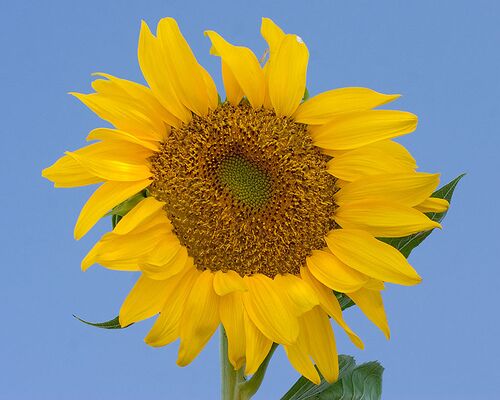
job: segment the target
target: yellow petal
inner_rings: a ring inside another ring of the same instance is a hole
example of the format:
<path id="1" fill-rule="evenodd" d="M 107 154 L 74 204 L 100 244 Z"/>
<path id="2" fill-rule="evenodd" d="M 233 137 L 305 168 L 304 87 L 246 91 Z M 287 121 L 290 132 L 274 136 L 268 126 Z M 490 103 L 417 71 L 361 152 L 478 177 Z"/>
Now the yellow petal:
<path id="1" fill-rule="evenodd" d="M 65 155 L 57 160 L 54 164 L 42 171 L 42 176 L 47 179 L 53 182 L 55 187 L 78 187 L 102 182 L 103 179 L 94 175 L 81 165 L 81 164 L 71 157 Z"/>
<path id="2" fill-rule="evenodd" d="M 138 57 L 140 68 L 147 82 L 151 88 L 155 96 L 163 106 L 167 110 L 182 122 L 187 123 L 191 120 L 192 114 L 182 103 L 175 89 L 173 81 L 170 77 L 168 63 L 166 59 L 166 55 L 159 40 L 152 34 L 146 23 L 142 20 L 138 49 Z"/>
<path id="3" fill-rule="evenodd" d="M 227 99 L 232 105 L 237 106 L 240 102 L 243 97 L 244 93 L 230 68 L 222 59 L 221 64 L 223 81 L 225 89 Z"/>
<path id="4" fill-rule="evenodd" d="M 418 284 L 421 280 L 420 276 L 416 272 L 401 253 L 391 246 L 376 239 L 368 233 L 358 230 L 334 229 L 329 233 L 325 239 L 328 246 L 332 253 L 348 266 L 376 279 L 388 282 L 404 285 L 413 285 Z"/>
<path id="5" fill-rule="evenodd" d="M 382 298 L 380 292 L 363 288 L 355 292 L 347 294 L 356 304 L 367 317 L 371 321 L 384 333 L 388 340 L 390 337 L 390 329 L 387 320 Z"/>
<path id="6" fill-rule="evenodd" d="M 382 281 L 371 278 L 364 286 L 365 289 L 380 291 L 385 290 L 385 285 Z"/>
<path id="7" fill-rule="evenodd" d="M 109 269 L 120 270 L 128 270 L 132 271 L 137 270 L 142 262 L 152 262 L 154 257 L 158 256 L 155 250 L 158 245 L 166 243 L 178 246 L 178 240 L 175 235 L 171 234 L 169 229 L 161 226 L 157 226 L 149 230 L 131 233 L 124 235 L 117 235 L 113 233 L 106 233 L 82 261 L 82 269 L 85 270 L 94 263 L 98 263 Z"/>
<path id="8" fill-rule="evenodd" d="M 179 328 L 182 315 L 186 301 L 200 273 L 196 268 L 192 267 L 185 270 L 186 271 L 164 281 L 159 281 L 164 283 L 167 290 L 164 305 L 160 312 L 160 314 L 152 328 L 145 339 L 146 343 L 154 347 L 158 347 L 166 345 L 176 340 L 179 336 Z"/>
<path id="9" fill-rule="evenodd" d="M 285 274 L 275 276 L 275 283 L 280 286 L 280 290 L 284 293 L 283 299 L 289 301 L 289 306 L 297 316 L 302 314 L 305 312 L 310 310 L 315 306 L 319 304 L 319 300 L 311 286 L 299 277 L 297 277 L 291 274 Z"/>
<path id="10" fill-rule="evenodd" d="M 429 197 L 434 191 L 438 185 L 439 181 L 439 174 L 435 174 L 419 173 L 414 173 L 389 174 L 385 175 L 368 176 L 345 185 L 335 194 L 334 198 L 337 204 L 341 206 L 358 201 L 384 201 L 397 203 L 408 206 L 415 206 L 419 204 Z"/>
<path id="11" fill-rule="evenodd" d="M 339 155 L 335 155 L 334 158 L 327 163 L 327 170 L 334 176 L 343 180 L 352 181 L 359 179 L 365 176 L 407 172 L 413 172 L 417 167 L 414 159 L 404 147 L 398 143 L 389 140 L 385 140 L 352 150 L 343 152 Z"/>
<path id="12" fill-rule="evenodd" d="M 292 345 L 285 345 L 284 348 L 286 352 L 288 358 L 293 367 L 303 376 L 318 386 L 321 381 L 320 377 L 314 365 L 309 356 L 307 349 L 307 344 L 300 334 L 297 342 Z"/>
<path id="13" fill-rule="evenodd" d="M 169 262 L 165 264 L 161 265 L 149 264 L 144 262 L 140 264 L 140 268 L 149 278 L 159 280 L 164 280 L 169 278 L 181 272 L 185 267 L 188 261 L 188 256 L 187 249 L 183 246 L 178 246 L 178 250 Z"/>
<path id="14" fill-rule="evenodd" d="M 262 333 L 274 342 L 284 344 L 291 344 L 296 340 L 299 329 L 297 318 L 287 306 L 287 302 L 283 300 L 283 293 L 273 280 L 262 274 L 255 274 L 244 279 L 249 290 L 243 294 L 245 308 L 252 321 Z"/>
<path id="15" fill-rule="evenodd" d="M 332 383 L 338 379 L 339 371 L 338 356 L 333 329 L 332 328 L 329 319 L 326 313 L 322 311 L 320 307 L 315 307 L 300 318 L 300 325 L 301 333 L 307 346 L 308 352 L 312 357 L 321 373 L 327 382 Z"/>
<path id="16" fill-rule="evenodd" d="M 142 164 L 144 165 L 133 164 L 115 160 L 108 160 L 100 158 L 88 157 L 82 156 L 72 152 L 66 152 L 67 155 L 73 158 L 91 173 L 105 180 L 122 181 L 128 182 L 142 180 L 146 179 L 152 176 L 149 166 Z M 143 163 L 147 163 L 145 159 Z"/>
<path id="17" fill-rule="evenodd" d="M 449 204 L 447 200 L 439 198 L 431 198 L 426 199 L 415 207 L 418 210 L 425 213 L 431 212 L 436 213 L 442 213 L 448 210 Z"/>
<path id="18" fill-rule="evenodd" d="M 132 98 L 124 96 L 120 97 L 105 95 L 98 93 L 84 94 L 71 92 L 70 94 L 77 98 L 101 118 L 109 122 L 118 129 L 131 133 L 139 139 L 148 140 L 161 140 L 165 135 L 166 129 L 164 123 L 155 119 L 153 115 L 148 110 L 140 109 L 136 101 Z"/>
<path id="19" fill-rule="evenodd" d="M 255 325 L 251 320 L 247 313 L 245 311 L 244 316 L 245 338 L 245 345 L 246 343 L 245 352 L 246 356 L 245 371 L 246 376 L 254 374 L 265 358 L 268 354 L 271 348 L 273 342 L 264 335 Z"/>
<path id="20" fill-rule="evenodd" d="M 317 250 L 313 250 L 311 256 L 307 257 L 306 260 L 309 271 L 322 283 L 330 288 L 339 292 L 349 292 L 357 290 L 363 286 L 368 280 L 367 276 L 348 266 L 342 262 L 334 255 L 325 251 Z"/>
<path id="21" fill-rule="evenodd" d="M 277 116 L 291 116 L 295 111 L 299 105 L 304 95 L 306 84 L 306 77 L 309 54 L 306 46 L 300 37 L 296 35 L 288 34 L 282 40 L 275 54 L 271 54 L 269 66 L 269 75 L 268 82 L 269 96 Z"/>
<path id="22" fill-rule="evenodd" d="M 326 123 L 340 113 L 369 110 L 397 99 L 401 95 L 390 95 L 379 93 L 370 89 L 361 87 L 347 87 L 332 90 L 321 93 L 309 99 L 300 105 L 293 117 L 297 122 L 312 125 L 321 125 Z"/>
<path id="23" fill-rule="evenodd" d="M 352 149 L 367 145 L 382 140 L 397 137 L 411 132 L 415 130 L 417 123 L 417 117 L 413 114 L 401 111 L 385 110 L 370 110 L 366 111 L 358 111 L 340 114 L 327 123 L 318 127 L 311 128 L 310 131 L 314 144 L 319 147 L 336 150 L 345 150 Z"/>
<path id="24" fill-rule="evenodd" d="M 322 309 L 335 320 L 338 325 L 342 327 L 354 345 L 363 350 L 364 345 L 360 338 L 356 335 L 343 319 L 342 312 L 339 303 L 331 289 L 326 287 L 311 274 L 307 267 L 301 267 L 301 277 L 311 285 L 315 290 L 320 302 Z"/>
<path id="25" fill-rule="evenodd" d="M 151 280 L 142 274 L 125 300 L 120 310 L 119 317 L 120 325 L 125 326 L 151 317 L 160 312 L 166 299 L 168 292 L 168 286 L 162 281 Z"/>
<path id="26" fill-rule="evenodd" d="M 240 46 L 235 46 L 229 43 L 217 33 L 213 31 L 206 31 L 205 33 L 211 41 L 213 47 L 210 53 L 219 55 L 233 75 L 239 86 L 242 90 L 244 94 L 248 99 L 253 108 L 257 109 L 261 107 L 263 103 L 265 91 L 265 84 L 263 71 L 256 56 L 250 49 Z"/>
<path id="27" fill-rule="evenodd" d="M 220 299 L 220 306 L 219 310 L 220 314 L 220 318 L 228 338 L 228 358 L 236 371 L 241 368 L 245 359 L 245 350 L 246 344 L 244 330 L 244 308 L 242 296 L 241 292 L 234 292 L 225 296 Z"/>
<path id="28" fill-rule="evenodd" d="M 147 197 L 142 200 L 120 220 L 113 230 L 113 233 L 120 235 L 127 234 L 144 222 L 151 218 L 161 211 L 165 203 L 157 200 L 153 197 Z"/>
<path id="29" fill-rule="evenodd" d="M 205 270 L 197 279 L 187 299 L 185 304 L 180 326 L 180 344 L 177 362 L 178 366 L 186 366 L 196 357 L 206 344 L 217 328 L 220 322 L 219 311 L 219 297 L 215 292 L 213 288 L 213 278 L 214 274 L 209 270 Z"/>
<path id="30" fill-rule="evenodd" d="M 261 25 L 261 34 L 264 38 L 268 44 L 271 55 L 276 53 L 285 35 L 282 29 L 269 18 L 263 17 Z"/>
<path id="31" fill-rule="evenodd" d="M 335 212 L 335 220 L 342 228 L 363 230 L 376 237 L 401 237 L 416 233 L 442 227 L 439 223 L 431 220 L 424 214 L 411 207 L 383 201 L 361 201 L 357 202 L 349 203 L 337 208 Z"/>
<path id="32" fill-rule="evenodd" d="M 98 73 L 92 75 L 101 76 L 108 80 L 99 79 L 91 83 L 95 91 L 103 95 L 117 98 L 118 102 L 124 98 L 127 98 L 133 108 L 138 110 L 142 113 L 149 116 L 156 129 L 157 136 L 151 139 L 160 140 L 164 138 L 163 134 L 165 129 L 164 124 L 177 127 L 179 126 L 180 122 L 177 118 L 164 108 L 156 98 L 150 88 L 134 82 L 118 78 L 108 74 Z"/>
<path id="33" fill-rule="evenodd" d="M 159 21 L 157 32 L 157 36 L 165 55 L 166 66 L 170 81 L 180 100 L 185 106 L 198 115 L 203 116 L 208 113 L 209 103 L 209 99 L 217 98 L 215 86 L 211 81 L 211 77 L 203 72 L 201 67 L 198 63 L 189 45 L 182 35 L 176 22 L 173 18 L 164 18 Z"/>
<path id="34" fill-rule="evenodd" d="M 87 141 L 96 140 L 108 141 L 117 142 L 124 141 L 136 144 L 144 147 L 153 151 L 159 151 L 159 146 L 158 142 L 149 141 L 137 138 L 136 136 L 126 132 L 114 129 L 106 128 L 97 128 L 90 132 L 86 139 Z"/>
<path id="35" fill-rule="evenodd" d="M 151 181 L 148 179 L 135 182 L 116 182 L 110 181 L 105 183 L 98 188 L 89 199 L 81 211 L 76 224 L 74 232 L 75 239 L 79 239 L 85 235 L 95 224 L 100 218 L 115 206 L 141 191 L 149 185 Z"/>
<path id="36" fill-rule="evenodd" d="M 246 291 L 246 286 L 242 277 L 234 271 L 228 270 L 227 272 L 219 271 L 216 272 L 214 278 L 214 289 L 216 293 L 220 296 L 224 296 L 231 293 L 239 291 Z"/>

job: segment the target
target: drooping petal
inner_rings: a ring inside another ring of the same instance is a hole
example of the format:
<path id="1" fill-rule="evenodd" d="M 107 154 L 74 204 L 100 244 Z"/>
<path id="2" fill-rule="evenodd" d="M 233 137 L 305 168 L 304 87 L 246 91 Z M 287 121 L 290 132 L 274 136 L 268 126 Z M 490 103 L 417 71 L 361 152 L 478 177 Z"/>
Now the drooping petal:
<path id="1" fill-rule="evenodd" d="M 304 95 L 306 84 L 306 77 L 309 54 L 306 46 L 300 37 L 296 35 L 287 34 L 282 40 L 275 54 L 271 54 L 269 65 L 268 87 L 270 99 L 277 116 L 291 116 L 295 111 L 299 105 Z"/>
<path id="2" fill-rule="evenodd" d="M 95 224 L 100 218 L 115 206 L 141 191 L 149 185 L 151 181 L 147 179 L 135 182 L 120 182 L 108 181 L 101 185 L 92 195 L 82 209 L 77 221 L 74 232 L 75 239 L 79 239 L 85 235 Z"/>
<path id="3" fill-rule="evenodd" d="M 304 338 L 302 334 L 300 334 L 295 344 L 289 345 L 285 345 L 284 348 L 288 358 L 293 367 L 303 376 L 305 377 L 315 384 L 318 385 L 321 381 L 320 377 L 308 353 L 308 348 L 307 343 Z"/>
<path id="4" fill-rule="evenodd" d="M 218 271 L 216 272 L 214 278 L 214 289 L 216 293 L 220 296 L 224 296 L 231 293 L 235 292 L 244 291 L 246 290 L 246 286 L 243 279 L 237 272 L 230 270 L 226 271 L 228 272 Z"/>
<path id="5" fill-rule="evenodd" d="M 273 342 L 264 335 L 254 324 L 246 312 L 244 312 L 245 341 L 246 345 L 245 350 L 246 357 L 245 370 L 245 375 L 253 375 L 261 364 L 270 351 Z"/>
<path id="6" fill-rule="evenodd" d="M 164 281 L 167 289 L 164 305 L 160 312 L 160 314 L 152 328 L 145 339 L 146 343 L 154 347 L 158 347 L 166 345 L 176 340 L 179 336 L 179 328 L 181 319 L 186 301 L 200 273 L 191 263 L 189 268 L 186 268 L 186 271 Z"/>
<path id="7" fill-rule="evenodd" d="M 358 148 L 375 142 L 400 136 L 414 131 L 417 125 L 417 117 L 409 112 L 388 110 L 370 110 L 366 111 L 358 111 L 340 114 L 335 117 L 329 122 L 318 127 L 310 128 L 310 133 L 315 145 L 322 148 L 336 150 L 346 150 Z"/>
<path id="8" fill-rule="evenodd" d="M 273 280 L 262 274 L 256 274 L 244 278 L 249 291 L 243 293 L 245 308 L 252 321 L 262 333 L 275 342 L 285 344 L 291 344 L 296 340 L 299 329 L 297 318 L 287 306 L 287 302 L 282 299 L 283 295 Z"/>
<path id="9" fill-rule="evenodd" d="M 159 281 L 150 279 L 144 275 L 141 275 L 135 285 L 126 298 L 120 310 L 119 317 L 120 325 L 125 326 L 151 317 L 159 313 L 163 306 L 167 297 L 168 291 L 168 285 L 166 285 L 164 281 Z"/>
<path id="10" fill-rule="evenodd" d="M 332 383 L 338 379 L 339 372 L 338 355 L 336 347 L 335 339 L 333 330 L 327 315 L 320 307 L 315 307 L 300 318 L 300 329 L 308 350 L 316 365 L 327 382 Z"/>
<path id="11" fill-rule="evenodd" d="M 213 31 L 206 31 L 205 33 L 212 42 L 211 54 L 220 56 L 222 61 L 231 72 L 239 86 L 242 90 L 244 94 L 248 99 L 253 108 L 257 109 L 261 107 L 264 101 L 265 87 L 264 74 L 257 58 L 251 50 L 245 47 L 239 46 L 235 46 L 229 43 L 217 33 Z"/>
<path id="12" fill-rule="evenodd" d="M 219 310 L 220 314 L 220 318 L 228 338 L 228 359 L 236 370 L 241 368 L 245 360 L 245 353 L 246 343 L 245 339 L 244 310 L 242 295 L 240 292 L 233 292 L 220 298 L 220 306 Z"/>
<path id="13" fill-rule="evenodd" d="M 335 154 L 333 159 L 328 162 L 327 167 L 328 172 L 340 179 L 348 181 L 353 181 L 366 176 L 407 172 L 408 173 L 414 172 L 417 167 L 415 160 L 403 146 L 390 140 L 385 140 L 365 146 L 353 150 L 342 152 L 342 154 Z"/>
<path id="14" fill-rule="evenodd" d="M 419 283 L 421 279 L 417 273 L 411 266 L 403 255 L 393 247 L 376 239 L 366 232 L 358 230 L 338 229 L 334 229 L 329 233 L 325 239 L 328 246 L 332 253 L 349 266 L 369 276 L 384 281 L 404 285 L 414 285 Z"/>
<path id="15" fill-rule="evenodd" d="M 206 344 L 217 328 L 220 322 L 219 309 L 219 297 L 215 292 L 213 288 L 213 278 L 214 274 L 209 270 L 205 270 L 198 277 L 186 301 L 180 324 L 180 344 L 177 362 L 178 366 L 186 366 L 196 357 Z"/>
<path id="16" fill-rule="evenodd" d="M 347 87 L 332 90 L 318 94 L 301 104 L 293 116 L 296 122 L 312 125 L 321 125 L 326 123 L 340 113 L 369 110 L 376 107 L 390 102 L 401 96 L 399 95 L 393 95 L 383 94 L 367 88 L 359 87 Z"/>
<path id="17" fill-rule="evenodd" d="M 297 276 L 290 274 L 279 274 L 274 279 L 276 284 L 280 286 L 280 290 L 284 293 L 283 299 L 289 301 L 289 306 L 297 316 L 303 314 L 319 304 L 319 300 L 313 288 L 306 282 Z"/>
<path id="18" fill-rule="evenodd" d="M 153 197 L 147 197 L 142 200 L 120 220 L 113 230 L 114 234 L 123 235 L 129 233 L 143 223 L 153 217 L 161 211 L 165 203 L 157 200 Z M 170 224 L 167 218 L 165 216 L 165 225 L 169 226 Z"/>
<path id="19" fill-rule="evenodd" d="M 138 52 L 138 59 L 141 70 L 147 82 L 151 88 L 155 96 L 163 106 L 167 110 L 182 122 L 187 123 L 191 120 L 192 114 L 181 101 L 175 89 L 174 84 L 170 76 L 165 53 L 160 42 L 151 32 L 146 23 L 142 20 L 139 39 Z"/>
<path id="20" fill-rule="evenodd" d="M 355 292 L 347 294 L 356 304 L 367 317 L 371 321 L 384 333 L 388 340 L 390 337 L 390 331 L 383 303 L 382 297 L 379 291 L 371 290 L 363 288 Z"/>
<path id="21" fill-rule="evenodd" d="M 334 255 L 328 252 L 319 250 L 313 250 L 311 256 L 307 257 L 306 261 L 310 272 L 322 283 L 330 288 L 339 292 L 347 293 L 357 290 L 363 286 L 368 280 L 367 276 L 348 266 L 342 262 Z"/>
<path id="22" fill-rule="evenodd" d="M 384 201 L 398 203 L 402 205 L 415 206 L 421 203 L 431 195 L 439 184 L 439 174 L 417 173 L 406 173 L 369 176 L 360 179 L 345 185 L 335 194 L 334 198 L 337 204 L 341 206 L 358 201 Z"/>
<path id="23" fill-rule="evenodd" d="M 420 232 L 442 227 L 439 223 L 431 220 L 424 214 L 411 207 L 382 201 L 360 201 L 358 202 L 348 203 L 338 208 L 335 213 L 335 220 L 342 228 L 363 230 L 376 237 L 401 237 Z"/>
<path id="24" fill-rule="evenodd" d="M 418 210 L 425 213 L 431 212 L 436 213 L 442 213 L 448 210 L 449 202 L 445 199 L 437 198 L 433 198 L 431 197 L 426 199 L 421 203 L 414 207 Z"/>
<path id="25" fill-rule="evenodd" d="M 211 77 L 203 72 L 202 68 L 198 63 L 189 45 L 184 38 L 176 22 L 173 18 L 162 18 L 158 24 L 157 33 L 157 37 L 165 56 L 165 62 L 170 82 L 182 103 L 188 108 L 199 116 L 203 116 L 207 114 L 211 102 L 217 97 L 215 86 L 211 81 Z M 205 82 L 209 82 L 208 86 Z"/>
<path id="26" fill-rule="evenodd" d="M 322 309 L 335 320 L 338 325 L 342 327 L 354 345 L 363 350 L 364 345 L 360 338 L 356 335 L 343 319 L 341 307 L 331 289 L 326 287 L 311 274 L 307 267 L 301 267 L 301 277 L 311 285 L 315 290 L 320 302 Z"/>

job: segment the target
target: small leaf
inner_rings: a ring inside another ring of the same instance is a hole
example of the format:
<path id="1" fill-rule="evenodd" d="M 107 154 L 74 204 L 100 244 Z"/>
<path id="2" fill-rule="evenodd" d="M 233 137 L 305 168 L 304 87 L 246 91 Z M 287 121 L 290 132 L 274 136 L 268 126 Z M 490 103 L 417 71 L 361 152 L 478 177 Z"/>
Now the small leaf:
<path id="1" fill-rule="evenodd" d="M 318 399 L 318 395 L 331 386 L 330 384 L 321 377 L 321 384 L 316 385 L 304 377 L 300 377 L 292 387 L 280 400 L 295 400 Z M 339 355 L 339 380 L 343 379 L 347 375 L 355 368 L 355 361 L 352 356 L 344 355 Z"/>
<path id="2" fill-rule="evenodd" d="M 303 101 L 307 101 L 310 97 L 309 91 L 308 90 L 306 86 L 305 91 L 303 97 Z"/>
<path id="3" fill-rule="evenodd" d="M 106 216 L 112 216 L 117 215 L 121 217 L 125 215 L 138 204 L 142 200 L 147 197 L 147 192 L 144 190 L 126 200 L 113 208 Z"/>
<path id="4" fill-rule="evenodd" d="M 104 322 L 95 323 L 86 321 L 82 319 L 75 315 L 73 315 L 73 317 L 82 322 L 88 325 L 89 325 L 103 329 L 122 329 L 126 328 L 132 324 L 122 327 L 119 322 L 119 318 L 118 316 L 111 320 Z"/>
<path id="5" fill-rule="evenodd" d="M 379 238 L 397 249 L 406 257 L 408 257 L 413 249 L 422 243 L 430 234 L 433 230 L 421 232 L 400 238 Z M 451 199 L 454 191 L 458 183 L 463 177 L 466 174 L 462 174 L 439 189 L 430 196 L 432 197 L 445 199 L 451 203 Z M 428 213 L 426 214 L 432 221 L 441 222 L 448 212 L 444 212 L 442 213 Z"/>
<path id="6" fill-rule="evenodd" d="M 344 310 L 354 305 L 356 304 L 346 295 L 346 294 L 334 291 L 334 293 L 336 296 L 341 308 L 341 310 Z"/>

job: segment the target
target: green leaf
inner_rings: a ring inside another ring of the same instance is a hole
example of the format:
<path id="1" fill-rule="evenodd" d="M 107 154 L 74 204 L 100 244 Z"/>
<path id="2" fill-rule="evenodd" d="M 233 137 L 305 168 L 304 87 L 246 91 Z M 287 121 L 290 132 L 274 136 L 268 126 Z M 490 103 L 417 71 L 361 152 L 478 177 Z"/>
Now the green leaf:
<path id="1" fill-rule="evenodd" d="M 356 304 L 346 295 L 346 294 L 333 291 L 336 296 L 341 308 L 341 310 L 344 310 Z"/>
<path id="2" fill-rule="evenodd" d="M 332 385 L 327 382 L 321 376 L 321 384 L 316 385 L 304 377 L 300 377 L 292 387 L 280 400 L 295 400 L 320 399 L 317 396 L 327 389 Z M 339 355 L 339 380 L 343 379 L 352 372 L 355 367 L 355 361 L 352 356 L 344 355 Z"/>
<path id="3" fill-rule="evenodd" d="M 113 216 L 117 215 L 121 217 L 125 215 L 138 204 L 142 200 L 147 197 L 147 192 L 148 191 L 144 190 L 126 200 L 113 208 L 106 216 Z"/>
<path id="4" fill-rule="evenodd" d="M 406 257 L 408 257 L 413 249 L 419 245 L 430 235 L 433 230 L 422 232 L 400 238 L 379 238 L 397 249 Z M 454 191 L 458 183 L 463 177 L 466 174 L 462 174 L 433 193 L 431 197 L 445 199 L 451 203 L 451 199 Z M 441 222 L 448 212 L 443 213 L 427 213 L 426 215 L 433 221 Z"/>
<path id="5" fill-rule="evenodd" d="M 118 316 L 111 320 L 103 322 L 95 323 L 86 321 L 75 315 L 73 315 L 73 317 L 82 322 L 88 325 L 89 325 L 103 329 L 122 329 L 126 328 L 132 324 L 122 327 L 119 322 L 119 318 Z"/>
<path id="6" fill-rule="evenodd" d="M 305 91 L 303 97 L 304 98 L 301 100 L 306 101 L 310 98 L 310 94 L 306 86 Z"/>
<path id="7" fill-rule="evenodd" d="M 339 378 L 335 383 L 330 384 L 321 377 L 321 383 L 316 385 L 303 377 L 299 378 L 289 391 L 280 400 L 378 400 L 381 398 L 382 386 L 382 376 L 384 369 L 378 362 L 369 362 L 356 366 L 353 356 L 339 355 Z"/>

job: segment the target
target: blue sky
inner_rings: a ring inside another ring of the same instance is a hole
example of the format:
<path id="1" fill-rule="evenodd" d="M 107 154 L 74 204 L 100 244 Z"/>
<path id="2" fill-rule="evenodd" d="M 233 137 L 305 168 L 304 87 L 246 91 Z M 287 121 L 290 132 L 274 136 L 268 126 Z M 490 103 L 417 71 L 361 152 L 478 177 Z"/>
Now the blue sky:
<path id="1" fill-rule="evenodd" d="M 2 211 L 0 301 L 2 324 L 0 331 L 0 399 L 108 399 L 167 398 L 217 399 L 219 391 L 218 343 L 215 337 L 192 365 L 180 369 L 175 364 L 177 344 L 159 349 L 148 348 L 142 340 L 151 325 L 151 320 L 122 331 L 105 331 L 88 327 L 73 319 L 72 314 L 99 321 L 114 317 L 137 276 L 95 268 L 83 274 L 79 267 L 80 259 L 110 224 L 104 220 L 82 241 L 74 242 L 72 232 L 79 210 L 93 189 L 55 190 L 39 173 L 65 151 L 83 146 L 86 132 L 104 124 L 66 92 L 90 90 L 91 73 L 101 71 L 142 82 L 136 58 L 137 40 L 141 18 L 154 26 L 160 17 L 175 16 L 198 58 L 222 88 L 218 60 L 208 54 L 209 40 L 202 35 L 205 29 L 217 30 L 232 42 L 247 45 L 260 54 L 266 49 L 259 32 L 261 16 L 270 16 L 287 31 L 299 34 L 310 47 L 308 86 L 311 95 L 334 87 L 365 86 L 383 92 L 404 94 L 394 106 L 420 115 L 418 131 L 401 140 L 415 156 L 422 171 L 441 172 L 443 184 L 463 172 L 469 173 L 458 188 L 442 232 L 435 232 L 410 258 L 425 281 L 415 288 L 389 286 L 384 297 L 393 334 L 389 342 L 355 310 L 347 311 L 347 319 L 365 341 L 366 351 L 357 351 L 339 330 L 337 337 L 339 352 L 354 355 L 359 361 L 378 360 L 385 366 L 384 400 L 495 398 L 500 377 L 498 362 L 500 264 L 498 260 L 498 207 L 500 55 L 500 4 L 496 1 L 340 1 L 336 0 L 288 1 L 92 1 L 80 2 L 3 1 L 0 37 L 1 182 L 0 207 Z M 257 399 L 278 399 L 298 377 L 280 349 L 274 359 Z"/>

